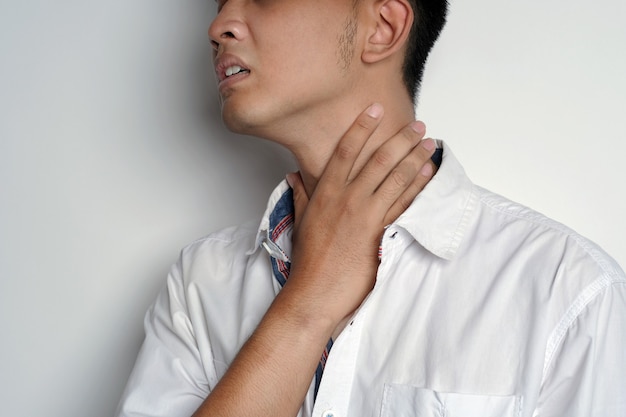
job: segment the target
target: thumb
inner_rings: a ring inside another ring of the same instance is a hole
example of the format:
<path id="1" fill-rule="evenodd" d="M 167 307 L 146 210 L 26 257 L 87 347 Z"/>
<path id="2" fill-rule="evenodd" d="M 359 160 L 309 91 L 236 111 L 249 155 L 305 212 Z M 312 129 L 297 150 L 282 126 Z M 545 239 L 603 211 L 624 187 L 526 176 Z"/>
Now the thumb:
<path id="1" fill-rule="evenodd" d="M 288 183 L 291 187 L 293 191 L 294 212 L 294 230 L 297 230 L 307 206 L 309 201 L 301 176 L 299 172 L 295 172 L 287 174 L 286 179 Z"/>

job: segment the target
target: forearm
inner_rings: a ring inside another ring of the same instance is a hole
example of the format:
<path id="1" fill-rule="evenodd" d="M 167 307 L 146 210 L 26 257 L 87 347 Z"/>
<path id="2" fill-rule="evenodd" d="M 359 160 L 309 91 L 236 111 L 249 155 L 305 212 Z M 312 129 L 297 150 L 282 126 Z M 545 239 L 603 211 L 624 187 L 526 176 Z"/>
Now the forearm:
<path id="1" fill-rule="evenodd" d="M 334 328 L 332 323 L 310 319 L 297 293 L 286 285 L 271 306 L 255 331 L 240 351 L 227 372 L 193 417 L 264 416 L 277 416 L 294 417 L 301 406 L 310 385 L 323 350 Z"/>
<path id="2" fill-rule="evenodd" d="M 378 105 L 371 105 L 355 122 L 341 140 L 310 198 L 299 175 L 291 176 L 295 212 L 290 277 L 250 338 L 240 351 L 227 372 L 197 411 L 195 417 L 295 416 L 302 404 L 325 346 L 337 326 L 357 308 L 373 287 L 378 266 L 377 249 L 385 226 L 395 220 L 432 176 L 432 169 L 425 171 L 434 149 L 433 141 L 423 141 L 424 125 L 413 122 L 380 147 L 356 177 L 352 176 L 352 168 L 365 143 L 380 121 L 383 109 Z"/>

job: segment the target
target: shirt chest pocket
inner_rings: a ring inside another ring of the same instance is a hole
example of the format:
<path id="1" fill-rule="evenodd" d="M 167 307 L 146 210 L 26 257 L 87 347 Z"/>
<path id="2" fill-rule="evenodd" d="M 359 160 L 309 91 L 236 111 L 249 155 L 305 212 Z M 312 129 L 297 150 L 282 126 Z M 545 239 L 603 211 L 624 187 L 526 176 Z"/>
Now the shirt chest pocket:
<path id="1" fill-rule="evenodd" d="M 385 384 L 380 417 L 517 417 L 521 416 L 521 398 L 516 396 L 495 396 L 451 393 L 443 393 L 407 385 L 395 384 Z"/>

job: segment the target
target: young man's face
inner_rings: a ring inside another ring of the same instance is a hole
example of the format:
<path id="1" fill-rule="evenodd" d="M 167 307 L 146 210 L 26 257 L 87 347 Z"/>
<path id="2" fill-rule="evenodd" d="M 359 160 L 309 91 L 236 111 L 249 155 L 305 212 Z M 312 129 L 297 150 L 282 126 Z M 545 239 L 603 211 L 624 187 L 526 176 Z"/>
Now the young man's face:
<path id="1" fill-rule="evenodd" d="M 260 135 L 269 134 L 289 120 L 308 115 L 315 115 L 318 110 L 331 109 L 350 91 L 354 53 L 354 43 L 357 27 L 353 0 L 218 0 L 218 15 L 210 26 L 209 34 L 214 47 L 214 55 L 219 91 L 223 104 L 223 116 L 228 128 L 237 132 Z"/>

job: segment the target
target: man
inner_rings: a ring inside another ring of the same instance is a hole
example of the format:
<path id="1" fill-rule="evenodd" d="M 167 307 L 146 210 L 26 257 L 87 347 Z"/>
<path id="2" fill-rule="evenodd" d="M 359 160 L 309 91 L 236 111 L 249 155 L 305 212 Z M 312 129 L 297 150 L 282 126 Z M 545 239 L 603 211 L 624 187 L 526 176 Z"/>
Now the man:
<path id="1" fill-rule="evenodd" d="M 146 317 L 146 339 L 120 405 L 122 416 L 482 416 L 626 416 L 626 278 L 618 265 L 592 243 L 559 224 L 472 184 L 445 144 L 423 139 L 424 125 L 413 121 L 414 98 L 426 57 L 445 21 L 445 0 L 222 0 L 210 29 L 225 123 L 231 130 L 276 141 L 294 153 L 300 169 L 275 189 L 260 224 L 223 230 L 188 246 L 173 268 L 165 288 Z M 435 147 L 444 148 L 441 162 Z"/>

